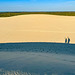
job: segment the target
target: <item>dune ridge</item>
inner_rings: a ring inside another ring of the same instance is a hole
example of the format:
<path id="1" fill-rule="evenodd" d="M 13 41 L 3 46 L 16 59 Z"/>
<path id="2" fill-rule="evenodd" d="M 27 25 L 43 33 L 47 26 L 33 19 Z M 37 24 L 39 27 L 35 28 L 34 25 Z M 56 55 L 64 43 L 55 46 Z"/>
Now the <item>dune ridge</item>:
<path id="1" fill-rule="evenodd" d="M 71 43 L 75 43 L 75 16 L 61 16 L 51 15 L 37 14 L 33 14 L 31 15 L 23 15 L 11 17 L 4 18 L 0 18 L 0 43 L 13 42 L 59 42 L 64 43 L 65 41 L 65 37 L 69 37 L 71 39 Z"/>

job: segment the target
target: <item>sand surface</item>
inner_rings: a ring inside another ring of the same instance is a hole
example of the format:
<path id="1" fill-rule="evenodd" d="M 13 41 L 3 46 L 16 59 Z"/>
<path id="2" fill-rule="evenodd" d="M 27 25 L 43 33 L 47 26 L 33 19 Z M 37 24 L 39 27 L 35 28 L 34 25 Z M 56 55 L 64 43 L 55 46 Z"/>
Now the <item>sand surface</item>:
<path id="1" fill-rule="evenodd" d="M 62 16 L 48 15 L 44 15 L 37 14 L 33 15 L 24 15 L 16 16 L 12 17 L 0 18 L 0 43 L 11 42 L 60 42 L 64 43 L 65 39 L 65 37 L 69 37 L 71 39 L 71 43 L 75 43 L 75 17 L 73 16 Z"/>
<path id="2" fill-rule="evenodd" d="M 39 75 L 45 75 L 46 72 L 46 75 L 75 75 L 75 56 L 65 55 L 60 54 L 58 55 L 59 54 L 41 53 L 27 52 L 0 52 L 0 69 L 4 69 L 4 70 L 9 72 L 9 71 L 13 70 L 14 71 L 18 70 L 19 71 L 23 71 L 29 73 L 37 73 L 35 74 L 33 74 L 31 75 L 34 75 L 38 74 Z M 17 75 L 21 75 L 21 74 L 14 74 Z M 25 75 L 28 74 L 22 74 Z M 30 75 L 30 74 L 27 75 Z"/>

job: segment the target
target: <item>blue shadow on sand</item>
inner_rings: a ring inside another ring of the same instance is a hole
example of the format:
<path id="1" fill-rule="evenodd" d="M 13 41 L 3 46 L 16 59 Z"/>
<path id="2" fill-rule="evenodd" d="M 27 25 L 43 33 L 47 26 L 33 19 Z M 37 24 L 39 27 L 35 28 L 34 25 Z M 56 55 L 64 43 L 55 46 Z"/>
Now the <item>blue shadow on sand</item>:
<path id="1" fill-rule="evenodd" d="M 75 44 L 71 44 L 59 43 L 41 42 L 26 42 L 24 43 L 0 43 L 0 75 L 12 75 L 10 74 L 14 75 L 12 74 L 17 75 L 75 75 Z"/>

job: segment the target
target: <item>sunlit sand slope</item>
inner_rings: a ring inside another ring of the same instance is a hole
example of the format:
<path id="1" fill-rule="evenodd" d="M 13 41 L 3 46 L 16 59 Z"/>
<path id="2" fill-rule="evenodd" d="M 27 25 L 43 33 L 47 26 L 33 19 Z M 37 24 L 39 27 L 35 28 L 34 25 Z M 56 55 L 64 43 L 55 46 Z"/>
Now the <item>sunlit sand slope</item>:
<path id="1" fill-rule="evenodd" d="M 75 17 L 73 16 L 63 16 L 47 15 L 42 15 L 36 14 L 34 15 L 24 15 L 12 17 L 4 18 L 0 18 L 0 43 L 11 42 L 64 42 L 65 38 L 65 37 L 69 37 L 71 39 L 71 43 L 75 43 Z"/>

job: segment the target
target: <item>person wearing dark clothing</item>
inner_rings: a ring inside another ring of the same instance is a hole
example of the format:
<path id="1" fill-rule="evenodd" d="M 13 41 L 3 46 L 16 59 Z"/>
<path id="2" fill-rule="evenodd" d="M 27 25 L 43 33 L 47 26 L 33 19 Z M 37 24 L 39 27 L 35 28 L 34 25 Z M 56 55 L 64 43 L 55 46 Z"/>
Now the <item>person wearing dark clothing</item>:
<path id="1" fill-rule="evenodd" d="M 65 43 L 67 43 L 67 38 L 65 38 Z"/>
<path id="2" fill-rule="evenodd" d="M 70 42 L 70 38 L 68 38 L 68 45 Z"/>

